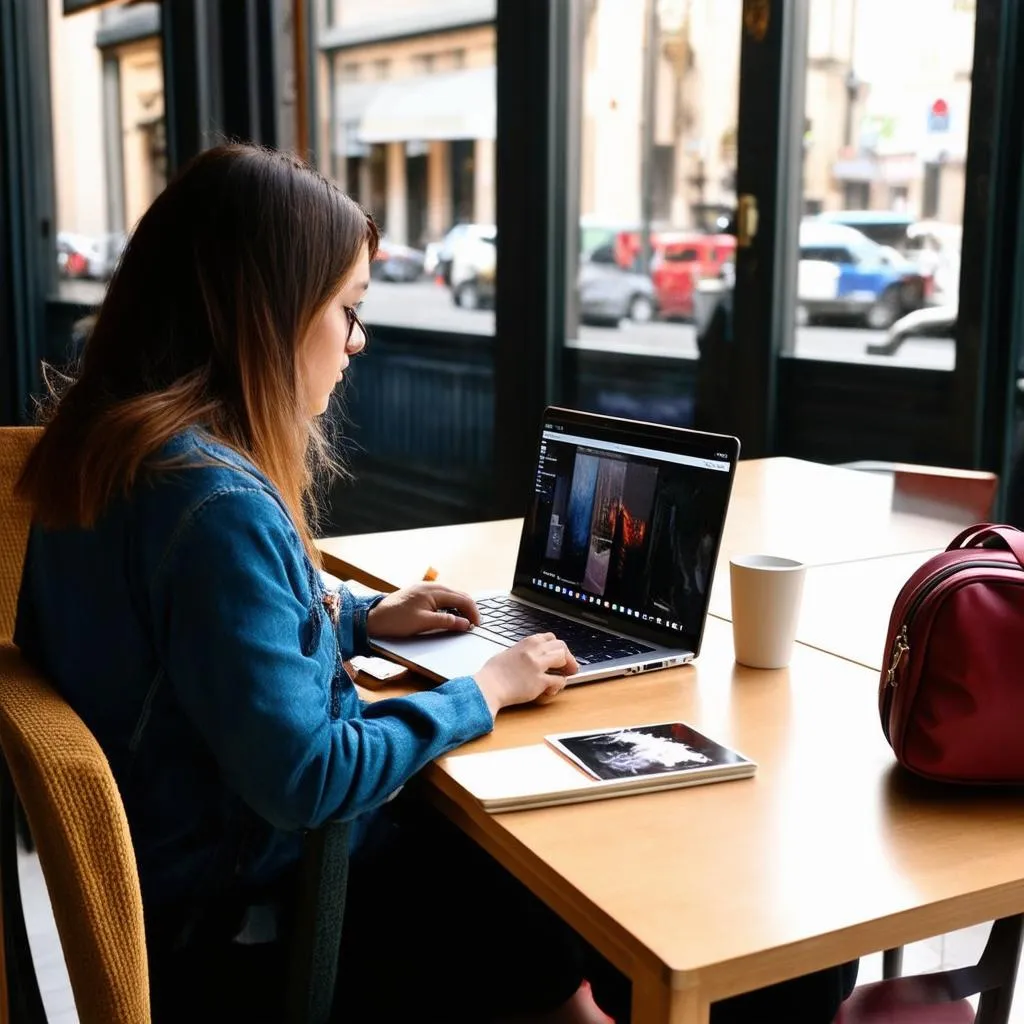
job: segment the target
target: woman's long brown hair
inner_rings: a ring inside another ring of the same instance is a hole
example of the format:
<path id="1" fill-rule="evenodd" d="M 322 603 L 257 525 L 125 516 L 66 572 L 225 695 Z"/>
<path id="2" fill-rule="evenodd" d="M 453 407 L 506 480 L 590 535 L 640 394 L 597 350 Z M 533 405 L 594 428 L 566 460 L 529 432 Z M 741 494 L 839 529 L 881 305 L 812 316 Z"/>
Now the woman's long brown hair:
<path id="1" fill-rule="evenodd" d="M 36 521 L 49 528 L 92 527 L 113 498 L 128 494 L 144 466 L 166 441 L 188 427 L 198 427 L 249 458 L 275 485 L 290 510 L 308 553 L 316 561 L 309 499 L 314 469 L 331 461 L 317 422 L 306 414 L 296 372 L 296 353 L 313 321 L 352 270 L 365 244 L 374 257 L 378 230 L 366 213 L 320 174 L 290 155 L 244 145 L 228 145 L 205 151 L 184 168 L 140 220 L 125 249 L 87 341 L 76 379 L 53 391 L 46 428 L 19 481 L 18 492 L 31 503 Z"/>

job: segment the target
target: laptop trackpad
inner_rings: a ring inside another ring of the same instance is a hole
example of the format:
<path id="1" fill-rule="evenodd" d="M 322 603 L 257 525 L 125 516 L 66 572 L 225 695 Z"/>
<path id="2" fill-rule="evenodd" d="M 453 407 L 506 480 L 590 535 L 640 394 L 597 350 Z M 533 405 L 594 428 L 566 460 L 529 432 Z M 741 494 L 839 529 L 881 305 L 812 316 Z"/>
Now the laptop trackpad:
<path id="1" fill-rule="evenodd" d="M 439 678 L 446 679 L 475 674 L 487 660 L 506 648 L 497 643 L 473 633 L 462 633 L 377 641 L 372 645 L 385 654 L 392 654 L 400 660 L 418 665 L 422 670 Z"/>

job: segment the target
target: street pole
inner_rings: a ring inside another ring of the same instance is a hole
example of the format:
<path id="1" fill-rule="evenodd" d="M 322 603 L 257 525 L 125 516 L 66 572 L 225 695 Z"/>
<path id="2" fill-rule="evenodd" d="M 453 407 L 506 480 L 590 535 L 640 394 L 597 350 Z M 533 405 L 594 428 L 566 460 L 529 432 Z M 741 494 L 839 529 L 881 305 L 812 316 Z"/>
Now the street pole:
<path id="1" fill-rule="evenodd" d="M 854 143 L 854 110 L 859 91 L 859 84 L 856 72 L 856 45 L 858 9 L 859 5 L 858 0 L 853 0 L 850 10 L 850 32 L 848 69 L 845 81 L 846 93 L 846 104 L 844 120 L 844 144 L 848 147 L 852 147 Z"/>
<path id="2" fill-rule="evenodd" d="M 656 95 L 657 37 L 657 14 L 655 6 L 656 0 L 644 0 L 645 34 L 642 103 L 640 197 L 641 222 L 640 273 L 650 274 L 652 250 L 650 237 L 651 233 L 653 190 L 653 154 Z"/>

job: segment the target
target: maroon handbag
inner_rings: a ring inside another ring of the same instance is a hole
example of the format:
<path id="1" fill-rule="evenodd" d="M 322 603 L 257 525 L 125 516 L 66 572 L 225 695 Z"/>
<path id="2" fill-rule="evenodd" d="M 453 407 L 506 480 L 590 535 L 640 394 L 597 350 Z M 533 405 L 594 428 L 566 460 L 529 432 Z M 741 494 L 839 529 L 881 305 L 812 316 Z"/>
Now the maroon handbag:
<path id="1" fill-rule="evenodd" d="M 943 553 L 928 560 L 903 587 L 892 611 L 879 687 L 879 707 L 883 730 L 900 763 L 915 773 L 935 780 L 980 784 L 1024 784 L 1024 534 L 1012 527 L 982 524 L 961 532 Z"/>

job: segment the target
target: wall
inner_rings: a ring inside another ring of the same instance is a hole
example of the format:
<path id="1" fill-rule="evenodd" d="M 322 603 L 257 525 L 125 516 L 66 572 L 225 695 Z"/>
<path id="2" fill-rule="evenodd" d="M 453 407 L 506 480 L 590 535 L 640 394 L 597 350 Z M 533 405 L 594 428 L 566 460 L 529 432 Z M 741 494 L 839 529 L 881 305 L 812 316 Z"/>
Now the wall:
<path id="1" fill-rule="evenodd" d="M 165 184 L 166 173 L 159 156 L 153 153 L 154 135 L 151 125 L 164 117 L 163 73 L 158 39 L 150 39 L 124 46 L 116 52 L 120 62 L 122 147 L 124 166 L 126 226 L 129 230 L 139 219 Z"/>
<path id="2" fill-rule="evenodd" d="M 63 17 L 61 0 L 49 0 L 52 105 L 55 176 L 58 230 L 93 236 L 101 235 L 107 231 L 106 173 L 103 146 L 102 61 L 94 40 L 100 16 L 97 11 L 88 11 L 68 17 Z"/>

